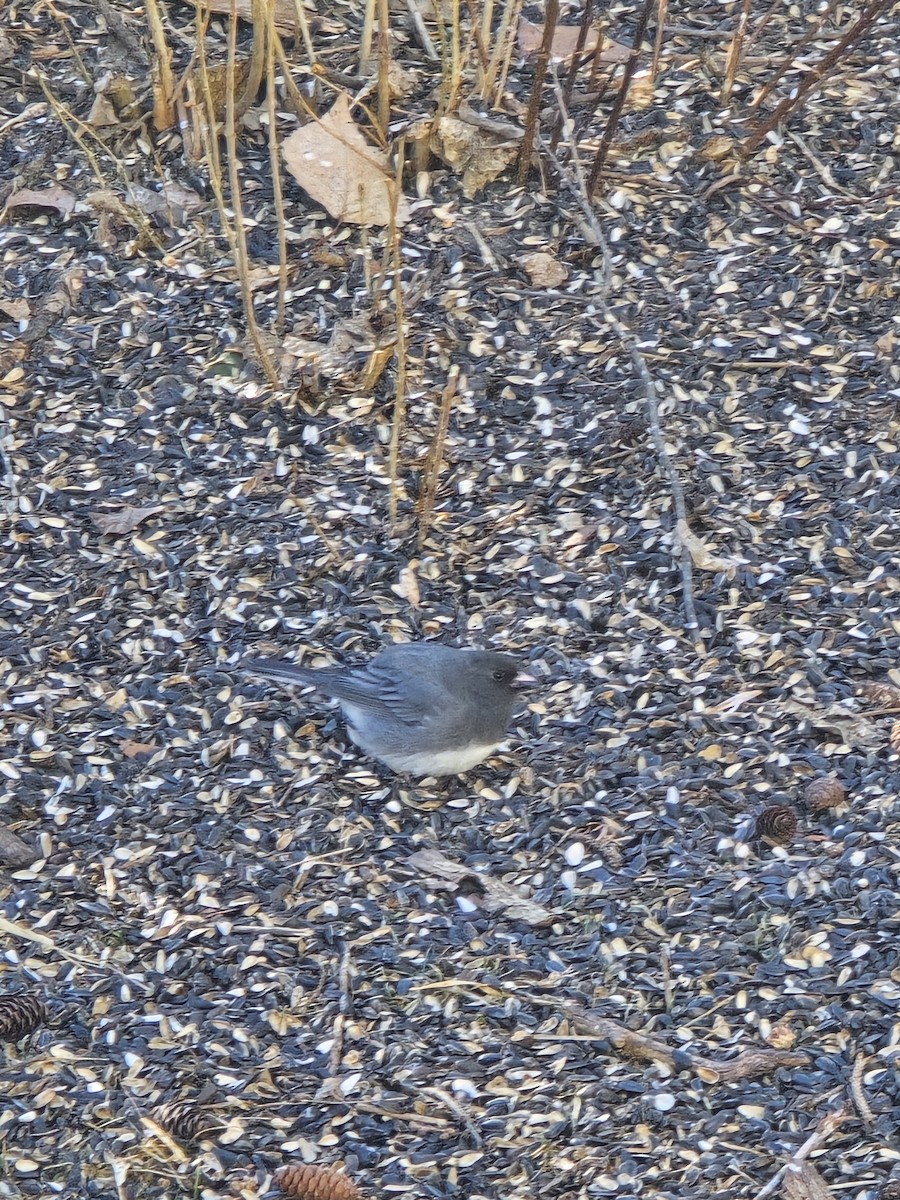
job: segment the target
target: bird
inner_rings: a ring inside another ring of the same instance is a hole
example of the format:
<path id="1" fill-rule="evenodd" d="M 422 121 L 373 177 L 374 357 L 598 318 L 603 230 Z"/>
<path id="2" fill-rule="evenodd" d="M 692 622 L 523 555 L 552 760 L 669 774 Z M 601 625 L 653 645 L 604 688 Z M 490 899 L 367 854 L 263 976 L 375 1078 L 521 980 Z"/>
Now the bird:
<path id="1" fill-rule="evenodd" d="M 491 651 L 455 648 L 431 641 L 390 644 L 360 666 L 311 668 L 268 658 L 245 658 L 240 665 L 245 674 L 294 686 L 309 686 L 340 702 L 351 740 L 365 753 L 399 774 L 438 777 L 465 773 L 489 756 L 504 739 L 513 715 L 519 705 L 519 692 L 536 682 L 511 655 Z"/>

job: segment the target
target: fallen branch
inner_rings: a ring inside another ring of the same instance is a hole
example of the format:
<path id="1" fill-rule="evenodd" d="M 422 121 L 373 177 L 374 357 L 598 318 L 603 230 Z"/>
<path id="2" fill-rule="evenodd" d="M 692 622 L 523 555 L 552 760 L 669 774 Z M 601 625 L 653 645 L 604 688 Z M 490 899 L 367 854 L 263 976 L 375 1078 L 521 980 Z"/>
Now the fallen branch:
<path id="1" fill-rule="evenodd" d="M 806 1053 L 753 1048 L 742 1052 L 732 1059 L 717 1059 L 692 1053 L 679 1047 L 674 1049 L 661 1039 L 629 1028 L 614 1019 L 602 1017 L 590 1012 L 575 1002 L 551 1000 L 529 995 L 528 1002 L 556 1009 L 578 1030 L 591 1037 L 605 1040 L 624 1057 L 644 1061 L 660 1062 L 675 1071 L 691 1071 L 707 1083 L 735 1081 L 762 1076 L 780 1068 L 800 1067 L 808 1064 L 810 1057 Z"/>

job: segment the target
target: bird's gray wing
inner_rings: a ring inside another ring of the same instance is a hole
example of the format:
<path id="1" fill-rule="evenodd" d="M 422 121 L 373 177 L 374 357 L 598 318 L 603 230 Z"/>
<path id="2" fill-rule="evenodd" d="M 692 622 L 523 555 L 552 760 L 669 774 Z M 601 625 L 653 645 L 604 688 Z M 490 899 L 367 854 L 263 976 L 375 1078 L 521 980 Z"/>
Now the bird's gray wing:
<path id="1" fill-rule="evenodd" d="M 321 672 L 329 677 L 315 684 L 323 691 L 348 705 L 412 727 L 421 727 L 442 707 L 433 682 L 374 660 L 365 665 L 348 671 Z"/>
<path id="2" fill-rule="evenodd" d="M 277 660 L 261 659 L 244 660 L 241 666 L 248 674 L 296 686 L 309 686 L 352 707 L 413 727 L 422 726 L 430 716 L 443 707 L 435 693 L 435 684 L 403 669 L 401 664 L 393 665 L 389 657 L 386 663 L 378 661 L 383 656 L 378 656 L 367 664 L 353 668 L 306 668 Z"/>

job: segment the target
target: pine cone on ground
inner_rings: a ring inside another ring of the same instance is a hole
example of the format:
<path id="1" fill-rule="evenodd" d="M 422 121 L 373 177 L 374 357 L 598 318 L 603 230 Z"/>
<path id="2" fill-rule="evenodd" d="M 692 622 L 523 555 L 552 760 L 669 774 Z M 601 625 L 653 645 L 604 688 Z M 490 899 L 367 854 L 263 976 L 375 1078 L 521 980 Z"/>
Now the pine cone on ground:
<path id="1" fill-rule="evenodd" d="M 832 777 L 821 777 L 810 781 L 805 790 L 804 797 L 807 808 L 812 811 L 822 811 L 839 805 L 844 802 L 845 794 L 844 789 L 840 781 Z"/>
<path id="2" fill-rule="evenodd" d="M 49 1020 L 49 1013 L 47 1007 L 39 997 L 26 993 L 18 993 L 0 997 L 0 1040 L 16 1041 L 31 1033 Z"/>
<path id="3" fill-rule="evenodd" d="M 756 819 L 755 836 L 773 844 L 788 846 L 793 839 L 798 829 L 798 821 L 796 812 L 787 805 L 769 805 L 761 811 Z"/>
<path id="4" fill-rule="evenodd" d="M 165 1131 L 181 1141 L 188 1142 L 196 1141 L 206 1131 L 210 1129 L 212 1123 L 208 1114 L 190 1101 L 169 1103 L 157 1106 L 152 1113 L 153 1118 Z"/>
<path id="5" fill-rule="evenodd" d="M 878 1194 L 878 1200 L 900 1200 L 900 1180 L 889 1181 L 882 1186 Z"/>
<path id="6" fill-rule="evenodd" d="M 878 682 L 867 682 L 860 685 L 857 689 L 857 694 L 884 708 L 895 708 L 900 706 L 900 689 L 890 683 Z"/>
<path id="7" fill-rule="evenodd" d="M 355 1184 L 339 1171 L 332 1168 L 314 1165 L 297 1164 L 283 1167 L 276 1173 L 274 1182 L 282 1192 L 299 1200 L 362 1200 L 362 1194 Z"/>

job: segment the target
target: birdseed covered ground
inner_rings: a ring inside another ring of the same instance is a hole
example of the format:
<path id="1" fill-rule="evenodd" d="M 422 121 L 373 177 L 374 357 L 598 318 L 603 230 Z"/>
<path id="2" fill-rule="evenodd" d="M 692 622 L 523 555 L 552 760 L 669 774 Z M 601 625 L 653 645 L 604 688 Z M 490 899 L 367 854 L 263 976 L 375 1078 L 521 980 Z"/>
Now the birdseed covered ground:
<path id="1" fill-rule="evenodd" d="M 440 162 L 406 186 L 413 213 L 400 238 L 408 389 L 392 529 L 389 461 L 397 363 L 359 383 L 373 344 L 393 338 L 394 296 L 383 260 L 390 233 L 337 222 L 285 177 L 289 337 L 331 346 L 341 370 L 294 368 L 268 334 L 285 388 L 269 388 L 249 352 L 239 288 L 203 166 L 186 162 L 179 134 L 154 135 L 148 118 L 150 45 L 143 13 L 127 4 L 6 6 L 0 46 L 3 201 L 0 383 L 4 534 L 0 585 L 0 806 L 5 864 L 0 869 L 0 1197 L 259 1198 L 284 1166 L 326 1168 L 304 1194 L 338 1198 L 346 1178 L 365 1195 L 511 1200 L 758 1195 L 888 1199 L 900 1178 L 898 779 L 900 676 L 898 265 L 900 261 L 900 22 L 889 5 L 812 96 L 743 162 L 733 150 L 829 51 L 866 5 L 753 5 L 729 109 L 719 98 L 740 4 L 672 6 L 655 84 L 622 115 L 595 207 L 613 261 L 610 284 L 576 196 L 543 159 L 525 189 L 507 172 L 471 197 Z M 416 637 L 513 651 L 540 681 L 503 751 L 464 778 L 418 785 L 380 773 L 354 749 L 326 701 L 267 688 L 240 675 L 245 653 L 356 663 L 389 641 Z M 264 330 L 275 317 L 277 238 L 265 121 L 251 108 L 241 138 L 242 191 L 255 301 Z M 433 111 L 440 75 L 403 8 L 392 53 L 419 83 L 391 112 L 397 128 Z M 335 3 L 311 33 L 329 70 L 354 73 L 362 10 Z M 421 547 L 419 510 L 444 387 L 458 368 L 431 522 Z M 634 334 L 659 393 L 659 426 L 673 470 L 661 460 L 646 390 L 604 315 L 605 302 Z M 93 105 L 115 72 L 133 81 L 134 106 L 101 127 Z M 193 53 L 193 13 L 174 5 L 165 14 L 178 72 Z M 693 595 L 685 596 L 675 525 L 679 483 L 692 539 Z M 535 61 L 515 53 L 507 85 L 516 121 L 529 98 Z M 615 81 L 579 140 L 589 168 L 616 91 Z M 630 46 L 637 11 L 616 4 L 605 17 L 609 34 Z M 656 28 L 651 20 L 640 70 L 647 72 Z"/>

